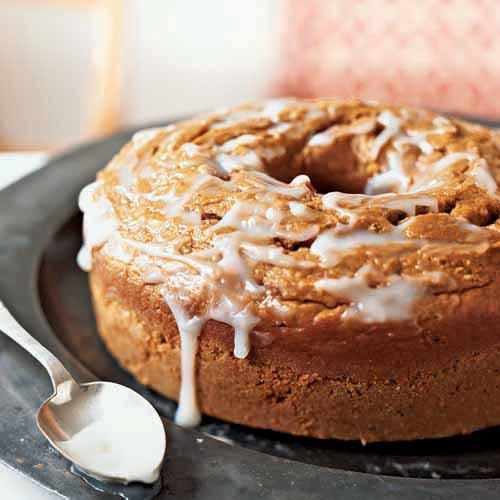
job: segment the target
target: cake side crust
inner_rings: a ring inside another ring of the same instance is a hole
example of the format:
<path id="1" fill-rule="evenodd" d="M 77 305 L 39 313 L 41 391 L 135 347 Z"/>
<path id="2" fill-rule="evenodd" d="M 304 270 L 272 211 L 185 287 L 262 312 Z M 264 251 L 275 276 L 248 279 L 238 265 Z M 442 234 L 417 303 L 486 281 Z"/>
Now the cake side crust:
<path id="1" fill-rule="evenodd" d="M 373 375 L 373 370 L 359 371 L 353 376 L 339 374 L 333 367 L 330 375 L 318 372 L 313 363 L 287 363 L 287 355 L 293 357 L 294 353 L 283 353 L 283 344 L 254 334 L 252 351 L 246 360 L 233 357 L 233 336 L 231 327 L 215 321 L 208 321 L 201 335 L 196 364 L 197 397 L 203 412 L 232 422 L 294 434 L 322 438 L 357 439 L 367 442 L 429 438 L 465 433 L 500 423 L 500 358 L 498 345 L 486 338 L 475 338 L 477 350 L 466 352 L 451 349 L 450 357 L 436 360 L 431 357 L 426 365 L 393 372 L 390 377 Z M 175 321 L 161 295 L 151 286 L 146 285 L 125 265 L 96 252 L 94 266 L 90 276 L 91 286 L 99 332 L 107 347 L 120 364 L 141 382 L 169 398 L 177 399 L 180 385 L 180 343 Z M 406 349 L 417 356 L 421 339 L 406 340 Z M 315 342 L 314 335 L 308 335 L 304 342 Z M 487 295 L 481 290 L 487 304 Z M 388 366 L 392 356 L 388 353 Z M 468 313 L 464 304 L 461 309 Z"/>

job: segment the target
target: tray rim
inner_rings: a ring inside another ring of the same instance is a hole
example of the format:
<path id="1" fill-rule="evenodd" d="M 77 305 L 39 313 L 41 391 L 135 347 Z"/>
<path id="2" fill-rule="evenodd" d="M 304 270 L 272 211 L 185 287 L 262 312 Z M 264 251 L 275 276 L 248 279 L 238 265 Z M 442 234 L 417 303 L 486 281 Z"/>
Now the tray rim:
<path id="1" fill-rule="evenodd" d="M 38 295 L 38 270 L 43 249 L 65 221 L 77 211 L 76 194 L 86 183 L 91 181 L 96 172 L 105 162 L 110 149 L 116 149 L 127 140 L 134 131 L 144 127 L 134 127 L 108 137 L 85 144 L 52 158 L 45 166 L 3 189 L 0 194 L 0 296 L 18 319 L 41 341 L 66 363 L 80 381 L 93 380 L 94 376 L 67 351 L 49 325 L 43 313 Z M 374 500 L 392 498 L 392 494 L 397 493 L 397 498 L 429 498 L 421 495 L 440 495 L 436 498 L 471 498 L 475 493 L 486 499 L 500 491 L 500 479 L 422 479 L 390 477 L 303 464 L 273 457 L 269 460 L 279 469 L 295 469 L 296 475 L 301 467 L 308 477 L 315 476 L 314 484 L 320 485 L 325 479 L 338 481 L 345 495 L 341 498 L 352 499 L 363 498 L 366 493 Z M 63 495 L 67 494 L 64 490 L 45 483 L 14 461 L 2 454 L 0 462 L 26 475 L 48 489 Z M 237 453 L 250 454 L 258 453 L 254 460 L 259 461 L 271 456 L 235 446 Z M 205 436 L 215 448 L 230 446 Z M 328 483 L 325 493 L 331 494 L 335 492 L 335 486 Z M 499 127 L 500 123 L 487 121 L 487 125 Z M 196 435 L 196 431 L 182 430 L 181 432 Z M 76 163 L 81 167 L 75 170 L 70 167 Z M 273 477 L 269 481 L 269 488 L 273 489 Z M 96 160 L 106 153 L 101 162 Z M 200 491 L 205 488 L 199 483 Z M 291 467 L 292 463 L 300 466 Z"/>

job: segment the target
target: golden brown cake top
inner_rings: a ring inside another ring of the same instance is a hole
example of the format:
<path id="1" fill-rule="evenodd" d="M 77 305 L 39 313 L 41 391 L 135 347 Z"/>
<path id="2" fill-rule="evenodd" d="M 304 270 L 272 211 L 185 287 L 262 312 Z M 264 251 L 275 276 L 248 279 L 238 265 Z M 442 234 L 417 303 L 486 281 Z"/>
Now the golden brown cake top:
<path id="1" fill-rule="evenodd" d="M 370 322 L 410 320 L 418 300 L 430 294 L 452 292 L 485 285 L 489 279 L 486 263 L 491 252 L 496 250 L 500 236 L 497 220 L 500 209 L 497 181 L 500 175 L 500 146 L 498 134 L 486 128 L 422 111 L 356 101 L 279 99 L 200 116 L 167 127 L 139 132 L 98 176 L 98 181 L 83 191 L 79 202 L 85 214 L 85 246 L 80 254 L 81 266 L 90 269 L 93 248 L 125 263 L 146 282 L 161 287 L 171 309 L 179 305 L 177 317 L 224 320 L 245 335 L 260 322 L 297 323 L 296 306 L 307 303 L 315 310 L 340 315 L 343 319 Z M 248 347 L 244 341 L 235 350 L 244 357 Z"/>

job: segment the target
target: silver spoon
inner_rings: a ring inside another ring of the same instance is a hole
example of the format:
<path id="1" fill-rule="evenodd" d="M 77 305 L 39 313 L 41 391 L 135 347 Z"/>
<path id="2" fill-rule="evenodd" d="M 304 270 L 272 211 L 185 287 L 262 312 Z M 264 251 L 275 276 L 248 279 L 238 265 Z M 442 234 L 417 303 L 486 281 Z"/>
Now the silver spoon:
<path id="1" fill-rule="evenodd" d="M 100 480 L 127 483 L 135 481 L 153 484 L 158 478 L 166 447 L 165 429 L 157 412 L 147 400 L 131 389 L 115 383 L 105 382 L 94 382 L 78 384 L 57 358 L 37 341 L 17 322 L 0 301 L 0 330 L 25 349 L 43 365 L 49 374 L 54 388 L 54 393 L 40 408 L 37 414 L 37 423 L 40 430 L 53 447 L 82 470 Z"/>

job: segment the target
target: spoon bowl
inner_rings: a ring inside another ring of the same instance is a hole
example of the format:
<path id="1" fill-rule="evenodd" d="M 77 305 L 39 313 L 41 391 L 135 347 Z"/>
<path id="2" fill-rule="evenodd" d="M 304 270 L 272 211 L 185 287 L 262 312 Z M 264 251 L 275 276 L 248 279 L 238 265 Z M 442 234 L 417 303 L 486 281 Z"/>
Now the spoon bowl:
<path id="1" fill-rule="evenodd" d="M 84 384 L 69 383 L 43 404 L 37 413 L 37 423 L 40 430 L 54 448 L 85 472 L 100 480 L 124 483 L 135 482 L 154 483 L 158 478 L 165 451 L 166 443 L 164 427 L 161 419 L 151 404 L 136 392 L 124 386 L 109 382 L 92 382 Z"/>

